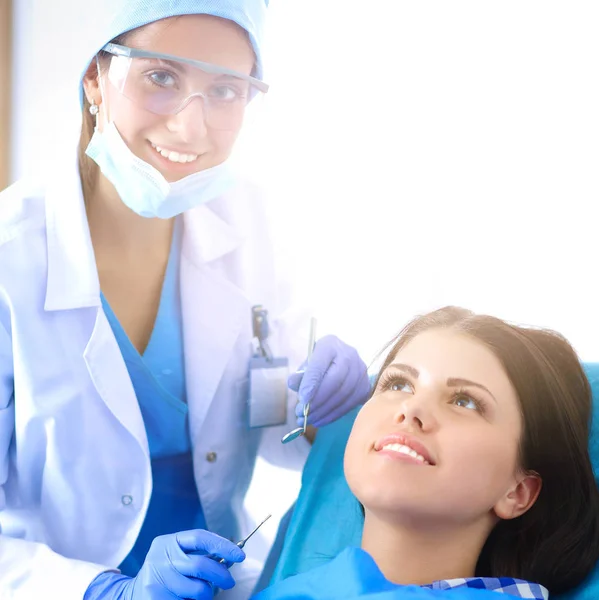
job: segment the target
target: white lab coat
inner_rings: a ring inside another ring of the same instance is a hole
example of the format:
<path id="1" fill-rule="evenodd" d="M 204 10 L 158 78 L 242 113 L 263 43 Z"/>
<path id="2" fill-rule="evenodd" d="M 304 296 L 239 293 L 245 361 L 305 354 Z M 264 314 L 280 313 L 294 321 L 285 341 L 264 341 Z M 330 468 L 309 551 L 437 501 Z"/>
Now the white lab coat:
<path id="1" fill-rule="evenodd" d="M 51 180 L 43 183 L 19 182 L 0 194 L 0 599 L 31 600 L 35 598 L 81 599 L 90 582 L 102 571 L 115 569 L 131 550 L 141 528 L 152 491 L 150 461 L 144 423 L 124 361 L 101 306 L 99 282 L 77 172 L 73 163 L 56 171 Z M 234 541 L 249 528 L 242 506 L 259 448 L 269 462 L 300 469 L 309 449 L 304 439 L 284 447 L 279 441 L 288 426 L 251 430 L 247 426 L 248 361 L 251 354 L 251 306 L 261 304 L 271 312 L 274 351 L 296 361 L 303 358 L 280 340 L 294 338 L 276 314 L 281 309 L 263 206 L 255 188 L 239 187 L 226 196 L 185 214 L 181 264 L 181 289 L 187 394 L 196 483 L 209 529 Z M 258 573 L 249 567 L 234 567 L 238 586 L 222 598 L 247 598 Z M 289 413 L 291 427 L 296 426 L 291 395 Z"/>

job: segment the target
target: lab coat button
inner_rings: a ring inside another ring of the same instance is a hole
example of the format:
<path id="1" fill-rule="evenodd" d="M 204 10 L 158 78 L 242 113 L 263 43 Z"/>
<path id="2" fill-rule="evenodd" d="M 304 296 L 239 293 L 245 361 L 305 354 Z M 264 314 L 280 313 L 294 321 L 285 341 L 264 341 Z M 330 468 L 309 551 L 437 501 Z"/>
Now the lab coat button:
<path id="1" fill-rule="evenodd" d="M 123 495 L 121 499 L 123 505 L 127 506 L 131 504 L 133 501 L 133 500 L 132 496 L 128 495 Z"/>
<path id="2" fill-rule="evenodd" d="M 208 452 L 206 456 L 206 460 L 211 463 L 215 462 L 217 458 L 217 454 L 214 452 Z"/>

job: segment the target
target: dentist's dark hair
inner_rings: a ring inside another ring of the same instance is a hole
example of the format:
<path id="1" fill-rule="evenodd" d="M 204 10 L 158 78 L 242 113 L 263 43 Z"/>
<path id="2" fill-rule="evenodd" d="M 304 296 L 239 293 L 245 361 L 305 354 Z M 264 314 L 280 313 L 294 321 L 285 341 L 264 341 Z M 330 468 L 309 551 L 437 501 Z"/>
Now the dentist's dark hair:
<path id="1" fill-rule="evenodd" d="M 480 555 L 476 570 L 476 576 L 512 577 L 539 583 L 547 587 L 551 594 L 558 594 L 575 587 L 589 574 L 599 559 L 599 494 L 588 450 L 592 410 L 591 388 L 577 355 L 566 339 L 554 331 L 515 326 L 493 317 L 475 314 L 462 308 L 446 307 L 413 320 L 390 345 L 391 349 L 379 373 L 383 373 L 400 349 L 421 332 L 436 329 L 455 331 L 471 337 L 486 346 L 500 361 L 517 394 L 523 419 L 523 430 L 519 446 L 519 463 L 524 472 L 537 473 L 542 481 L 541 491 L 536 501 L 526 513 L 511 520 L 500 520 L 490 534 Z"/>
<path id="2" fill-rule="evenodd" d="M 78 150 L 78 160 L 81 184 L 84 198 L 86 199 L 96 180 L 99 172 L 99 168 L 95 162 L 87 156 L 85 152 L 94 132 L 95 126 L 95 117 L 90 112 L 91 104 L 83 93 L 82 124 Z M 97 64 L 100 63 L 100 69 L 108 67 L 111 54 L 101 51 L 97 55 L 98 62 L 95 56 L 88 68 L 87 75 L 97 76 Z M 128 39 L 134 30 L 119 36 L 111 41 L 111 43 L 122 45 L 126 45 Z"/>
<path id="3" fill-rule="evenodd" d="M 83 97 L 82 118 L 82 126 L 78 149 L 78 159 L 83 195 L 87 200 L 89 192 L 95 183 L 99 172 L 99 168 L 95 162 L 87 156 L 85 152 L 94 132 L 96 118 L 89 111 L 91 106 L 84 93 Z M 101 70 L 108 69 L 112 55 L 103 51 L 99 51 L 88 67 L 86 77 L 98 77 L 98 63 Z M 138 32 L 143 30 L 146 26 L 145 25 L 126 32 L 114 38 L 109 42 L 118 45 L 127 45 L 129 40 Z M 175 21 L 180 17 L 176 16 L 169 19 L 171 23 Z"/>

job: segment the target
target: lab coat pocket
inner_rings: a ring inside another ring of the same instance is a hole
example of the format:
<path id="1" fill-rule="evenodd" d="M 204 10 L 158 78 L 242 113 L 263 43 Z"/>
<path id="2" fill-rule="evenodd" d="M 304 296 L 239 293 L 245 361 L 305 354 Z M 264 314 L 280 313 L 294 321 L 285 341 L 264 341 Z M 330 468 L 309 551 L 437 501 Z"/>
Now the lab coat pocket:
<path id="1" fill-rule="evenodd" d="M 5 484 L 8 478 L 9 464 L 9 449 L 13 434 L 15 423 L 15 414 L 14 395 L 8 405 L 4 408 L 0 408 L 0 486 L 1 486 Z M 2 487 L 0 487 L 0 510 L 4 504 Z"/>
<path id="2" fill-rule="evenodd" d="M 236 438 L 234 454 L 239 479 L 238 481 L 239 489 L 243 491 L 243 496 L 249 486 L 253 473 L 255 460 L 262 435 L 262 429 L 253 429 L 249 427 L 249 397 L 250 381 L 249 377 L 245 377 L 236 381 L 233 388 L 237 405 L 239 408 L 239 415 L 235 437 Z"/>
<path id="3" fill-rule="evenodd" d="M 238 421 L 237 426 L 244 430 L 248 428 L 249 418 L 249 390 L 250 380 L 247 376 L 237 380 L 234 384 L 233 391 L 235 399 L 235 403 L 238 408 Z"/>

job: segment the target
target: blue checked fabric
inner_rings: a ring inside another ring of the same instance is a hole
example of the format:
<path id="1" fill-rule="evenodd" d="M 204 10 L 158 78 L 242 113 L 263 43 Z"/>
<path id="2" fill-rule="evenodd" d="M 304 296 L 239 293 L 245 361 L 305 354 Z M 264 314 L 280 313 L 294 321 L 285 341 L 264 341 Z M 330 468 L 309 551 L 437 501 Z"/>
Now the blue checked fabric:
<path id="1" fill-rule="evenodd" d="M 548 590 L 544 587 L 538 584 L 532 583 L 522 580 L 510 578 L 467 578 L 463 579 L 441 580 L 428 585 L 420 586 L 426 588 L 440 590 L 445 590 L 463 587 L 488 590 L 510 595 L 517 598 L 539 600 L 548 600 L 549 596 Z"/>

